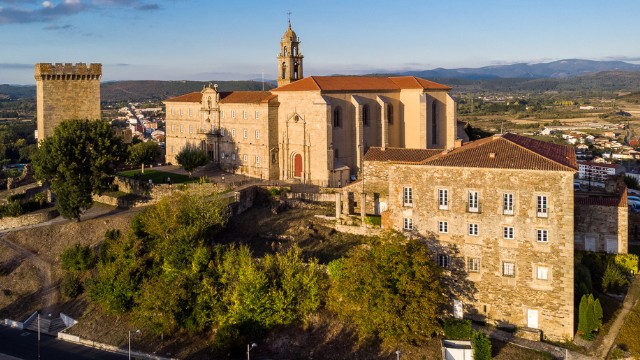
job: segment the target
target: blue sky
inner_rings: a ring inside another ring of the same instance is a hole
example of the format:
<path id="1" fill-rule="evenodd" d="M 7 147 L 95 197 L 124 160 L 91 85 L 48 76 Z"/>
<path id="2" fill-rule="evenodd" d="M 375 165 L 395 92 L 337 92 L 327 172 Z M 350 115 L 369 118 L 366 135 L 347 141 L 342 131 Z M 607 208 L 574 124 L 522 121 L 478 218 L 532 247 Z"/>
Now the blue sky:
<path id="1" fill-rule="evenodd" d="M 291 11 L 292 26 L 302 40 L 301 51 L 305 58 L 305 75 L 360 74 L 379 71 L 420 70 L 438 68 L 473 67 L 520 62 L 544 62 L 569 58 L 601 60 L 623 60 L 640 64 L 640 0 L 591 1 L 555 0 L 490 1 L 372 0 L 279 1 L 253 0 L 0 0 L 0 84 L 33 84 L 33 64 L 39 62 L 99 62 L 103 64 L 103 81 L 148 79 L 169 80 L 219 80 L 260 78 L 263 71 L 267 79 L 275 78 L 279 40 L 287 25 L 287 11 Z"/>

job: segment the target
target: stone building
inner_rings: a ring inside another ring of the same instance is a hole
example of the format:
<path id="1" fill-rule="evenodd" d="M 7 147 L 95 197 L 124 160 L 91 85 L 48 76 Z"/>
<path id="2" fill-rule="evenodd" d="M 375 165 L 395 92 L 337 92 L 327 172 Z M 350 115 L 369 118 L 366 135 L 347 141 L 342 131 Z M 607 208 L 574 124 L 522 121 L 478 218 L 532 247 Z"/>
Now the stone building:
<path id="1" fill-rule="evenodd" d="M 53 135 L 54 128 L 64 120 L 75 119 L 101 119 L 100 98 L 100 81 L 102 73 L 102 64 L 90 64 L 78 63 L 74 65 L 69 63 L 63 64 L 37 63 L 35 67 L 36 90 L 37 96 L 37 139 L 41 140 Z"/>
<path id="2" fill-rule="evenodd" d="M 167 161 L 175 164 L 175 157 L 188 141 L 194 143 L 206 150 L 214 164 L 252 176 L 278 180 L 294 180 L 326 186 L 343 186 L 351 177 L 360 175 L 364 153 L 371 146 L 429 149 L 451 149 L 461 144 L 457 139 L 456 107 L 447 86 L 412 76 L 395 77 L 318 76 L 303 77 L 303 58 L 299 48 L 300 40 L 290 25 L 281 38 L 278 60 L 278 88 L 268 92 L 243 92 L 219 93 L 215 87 L 166 100 L 166 133 Z M 255 138 L 258 130 L 261 138 Z M 229 137 L 229 131 L 236 133 Z"/>
<path id="3" fill-rule="evenodd" d="M 379 163 L 378 168 L 366 164 L 367 182 L 379 176 L 388 178 L 387 212 L 383 212 L 383 227 L 434 240 L 440 249 L 434 260 L 449 270 L 456 263 L 465 270 L 476 291 L 472 300 L 454 299 L 463 302 L 466 316 L 486 318 L 490 321 L 540 329 L 547 338 L 558 340 L 572 338 L 574 331 L 574 210 L 573 179 L 578 167 L 573 148 L 548 143 L 512 134 L 506 134 L 479 140 L 450 151 L 411 153 L 401 149 L 371 149 L 365 160 Z"/>

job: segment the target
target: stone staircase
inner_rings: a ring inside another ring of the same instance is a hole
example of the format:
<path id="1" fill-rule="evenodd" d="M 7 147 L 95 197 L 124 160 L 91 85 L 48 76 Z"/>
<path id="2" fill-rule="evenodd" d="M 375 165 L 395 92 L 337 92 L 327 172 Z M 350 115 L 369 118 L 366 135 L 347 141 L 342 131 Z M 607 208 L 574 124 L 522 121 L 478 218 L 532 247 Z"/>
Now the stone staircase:
<path id="1" fill-rule="evenodd" d="M 40 316 L 39 325 L 39 329 L 40 333 L 56 336 L 58 332 L 62 331 L 68 328 L 64 322 L 61 317 L 53 318 L 49 318 L 45 316 Z M 38 321 L 37 317 L 32 317 L 24 323 L 24 329 L 33 331 L 38 333 Z"/>

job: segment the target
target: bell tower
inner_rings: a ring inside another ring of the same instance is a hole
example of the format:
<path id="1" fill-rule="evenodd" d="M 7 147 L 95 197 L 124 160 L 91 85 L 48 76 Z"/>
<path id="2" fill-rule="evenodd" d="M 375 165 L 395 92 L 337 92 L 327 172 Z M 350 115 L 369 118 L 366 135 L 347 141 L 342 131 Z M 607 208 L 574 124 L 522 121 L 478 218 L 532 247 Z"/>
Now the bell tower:
<path id="1" fill-rule="evenodd" d="M 277 83 L 278 87 L 282 86 L 303 78 L 303 55 L 300 53 L 299 48 L 300 41 L 295 32 L 292 30 L 290 18 L 290 13 L 288 13 L 289 17 L 288 22 L 288 27 L 281 39 L 280 45 L 281 49 L 277 59 L 278 59 L 278 68 Z"/>

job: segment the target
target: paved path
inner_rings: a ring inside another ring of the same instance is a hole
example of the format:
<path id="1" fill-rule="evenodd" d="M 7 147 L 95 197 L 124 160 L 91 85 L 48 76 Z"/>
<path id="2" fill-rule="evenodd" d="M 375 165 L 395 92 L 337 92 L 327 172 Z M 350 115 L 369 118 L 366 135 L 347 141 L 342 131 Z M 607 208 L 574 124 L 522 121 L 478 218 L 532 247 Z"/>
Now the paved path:
<path id="1" fill-rule="evenodd" d="M 640 295 L 640 276 L 636 276 L 631 285 L 623 302 L 622 307 L 612 325 L 600 344 L 593 352 L 597 355 L 598 358 L 604 359 L 609 353 L 614 344 L 616 338 L 626 318 L 637 302 Z"/>

